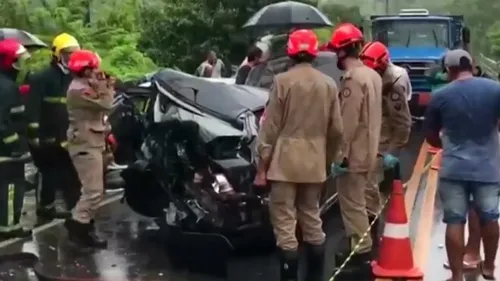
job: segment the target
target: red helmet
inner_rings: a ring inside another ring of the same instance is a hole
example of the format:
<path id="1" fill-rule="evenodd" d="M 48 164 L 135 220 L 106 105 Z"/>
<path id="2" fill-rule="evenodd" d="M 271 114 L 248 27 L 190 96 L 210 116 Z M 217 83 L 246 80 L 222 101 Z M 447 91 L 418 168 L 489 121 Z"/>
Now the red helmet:
<path id="1" fill-rule="evenodd" d="M 77 50 L 71 54 L 69 59 L 68 66 L 69 70 L 73 72 L 78 73 L 87 68 L 99 68 L 100 64 L 100 58 L 97 53 L 87 50 Z"/>
<path id="2" fill-rule="evenodd" d="M 291 33 L 288 40 L 287 51 L 288 56 L 293 56 L 298 54 L 304 52 L 312 56 L 316 56 L 318 51 L 318 44 L 319 46 L 318 40 L 315 34 L 312 30 L 305 29 L 301 29 L 295 31 Z"/>
<path id="3" fill-rule="evenodd" d="M 386 46 L 380 42 L 376 41 L 374 42 L 370 42 L 364 46 L 360 54 L 360 58 L 365 65 L 373 69 L 384 69 L 388 65 L 390 60 L 389 57 L 389 52 Z"/>
<path id="4" fill-rule="evenodd" d="M 16 40 L 12 39 L 5 39 L 0 41 L 0 69 L 9 70 L 15 69 L 19 69 L 22 65 L 22 60 L 29 58 L 30 55 L 23 45 Z"/>
<path id="5" fill-rule="evenodd" d="M 25 96 L 29 94 L 30 90 L 30 85 L 26 84 L 24 84 L 19 86 L 19 93 L 23 96 Z"/>
<path id="6" fill-rule="evenodd" d="M 354 25 L 350 23 L 343 23 L 338 26 L 333 32 L 329 43 L 329 47 L 334 51 L 339 50 L 347 46 L 357 43 L 363 42 L 363 34 L 359 28 Z"/>

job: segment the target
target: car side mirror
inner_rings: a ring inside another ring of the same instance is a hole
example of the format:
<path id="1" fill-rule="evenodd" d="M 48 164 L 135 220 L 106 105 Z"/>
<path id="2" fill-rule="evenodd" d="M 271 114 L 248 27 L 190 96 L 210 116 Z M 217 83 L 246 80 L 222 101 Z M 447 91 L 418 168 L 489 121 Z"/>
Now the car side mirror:
<path id="1" fill-rule="evenodd" d="M 464 44 L 469 44 L 470 42 L 470 29 L 467 27 L 463 27 L 462 30 L 462 39 Z"/>

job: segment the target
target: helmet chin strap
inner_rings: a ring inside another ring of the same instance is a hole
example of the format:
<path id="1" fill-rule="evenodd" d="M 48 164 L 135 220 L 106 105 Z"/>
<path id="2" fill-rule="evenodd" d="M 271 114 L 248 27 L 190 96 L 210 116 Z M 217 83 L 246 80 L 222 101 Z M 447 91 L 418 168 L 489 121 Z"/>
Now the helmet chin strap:
<path id="1" fill-rule="evenodd" d="M 69 70 L 67 66 L 61 62 L 58 62 L 57 64 L 58 66 L 64 74 L 69 74 Z"/>

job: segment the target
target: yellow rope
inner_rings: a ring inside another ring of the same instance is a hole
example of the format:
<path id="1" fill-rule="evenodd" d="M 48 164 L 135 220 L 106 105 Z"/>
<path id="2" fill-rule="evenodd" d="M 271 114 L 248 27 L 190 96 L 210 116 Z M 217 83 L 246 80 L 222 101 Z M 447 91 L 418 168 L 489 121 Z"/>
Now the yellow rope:
<path id="1" fill-rule="evenodd" d="M 368 236 L 371 231 L 371 229 L 374 224 L 378 219 L 391 197 L 390 194 L 383 203 L 377 213 L 374 219 L 353 249 L 352 250 L 349 255 L 341 266 L 336 270 L 332 276 L 328 281 L 335 281 L 335 278 L 339 275 L 349 262 L 352 258 L 359 248 L 361 244 Z M 422 171 L 417 178 L 420 179 L 424 173 L 428 172 L 441 152 L 441 151 L 432 157 L 428 164 L 424 167 Z M 408 184 L 413 178 L 413 175 L 409 181 L 403 184 L 403 188 L 406 188 Z"/>

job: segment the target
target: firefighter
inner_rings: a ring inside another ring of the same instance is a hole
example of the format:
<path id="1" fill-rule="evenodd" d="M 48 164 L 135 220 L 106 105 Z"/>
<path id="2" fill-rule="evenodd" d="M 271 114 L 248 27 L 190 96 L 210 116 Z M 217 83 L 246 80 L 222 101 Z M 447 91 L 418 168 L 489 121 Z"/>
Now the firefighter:
<path id="1" fill-rule="evenodd" d="M 341 148 L 341 159 L 332 166 L 332 172 L 337 178 L 338 197 L 346 233 L 350 240 L 350 251 L 356 251 L 349 263 L 354 268 L 369 270 L 370 266 L 369 262 L 372 243 L 370 236 L 361 239 L 367 230 L 369 225 L 366 209 L 365 190 L 369 183 L 370 175 L 375 170 L 377 157 L 382 119 L 382 80 L 379 74 L 372 69 L 365 66 L 359 58 L 359 53 L 363 45 L 363 33 L 352 24 L 346 23 L 338 26 L 333 33 L 328 47 L 337 54 L 339 68 L 346 71 L 341 81 L 340 94 L 341 105 L 344 128 L 344 142 Z M 341 265 L 344 261 L 337 261 Z"/>
<path id="2" fill-rule="evenodd" d="M 366 203 L 370 223 L 374 220 L 377 213 L 381 206 L 379 190 L 379 183 L 384 179 L 384 171 L 388 169 L 393 169 L 399 162 L 399 152 L 406 144 L 409 138 L 411 127 L 411 116 L 407 100 L 411 94 L 410 81 L 408 75 L 403 74 L 401 68 L 391 63 L 388 49 L 381 42 L 369 42 L 363 48 L 360 54 L 361 59 L 365 65 L 373 69 L 381 75 L 383 84 L 382 99 L 382 126 L 378 153 L 377 169 L 371 176 L 370 182 L 367 186 L 366 191 Z M 372 237 L 376 237 L 375 233 L 379 228 L 375 225 Z"/>
<path id="3" fill-rule="evenodd" d="M 259 165 L 255 185 L 266 185 L 268 180 L 271 181 L 270 203 L 270 215 L 280 254 L 281 264 L 280 275 L 282 280 L 297 280 L 298 243 L 295 233 L 297 222 L 300 227 L 306 250 L 307 272 L 307 280 L 322 280 L 325 235 L 322 230 L 322 223 L 319 213 L 319 198 L 327 173 L 325 168 L 331 164 L 341 144 L 342 132 L 342 123 L 338 98 L 337 86 L 333 80 L 313 68 L 311 64 L 317 55 L 318 41 L 312 30 L 297 30 L 290 35 L 287 50 L 287 54 L 293 62 L 294 66 L 286 72 L 275 76 L 266 111 L 266 117 L 259 132 L 257 148 Z"/>
<path id="4" fill-rule="evenodd" d="M 0 239 L 7 239 L 15 237 L 29 237 L 32 231 L 23 229 L 20 223 L 25 191 L 24 164 L 28 160 L 27 143 L 25 139 L 22 135 L 26 128 L 25 110 L 16 80 L 24 61 L 29 57 L 29 52 L 16 40 L 8 39 L 0 41 L 0 94 L 2 98 L 0 104 L 0 133 L 1 137 L 0 150 Z"/>
<path id="5" fill-rule="evenodd" d="M 67 150 L 66 133 L 68 126 L 68 115 L 66 107 L 66 91 L 72 79 L 68 69 L 69 56 L 76 50 L 80 48 L 78 41 L 72 36 L 66 33 L 62 33 L 55 37 L 52 43 L 52 59 L 49 66 L 40 72 L 33 75 L 30 79 L 30 91 L 28 111 L 30 115 L 29 131 L 31 152 L 35 163 L 41 174 L 41 186 L 37 193 L 37 214 L 39 223 L 56 218 L 70 218 L 70 212 L 56 209 L 55 203 L 56 197 L 56 189 L 61 189 L 67 210 L 71 210 L 74 206 L 79 197 L 80 184 Z"/>
<path id="6" fill-rule="evenodd" d="M 103 196 L 104 189 L 103 184 L 103 154 L 105 147 L 105 138 L 109 128 L 106 118 L 106 114 L 112 106 L 114 92 L 113 86 L 107 78 L 99 71 L 100 59 L 96 53 L 86 50 L 80 50 L 75 52 L 70 56 L 68 67 L 74 77 L 68 88 L 67 97 L 67 105 L 69 120 L 69 127 L 67 133 L 69 153 L 82 185 L 82 194 L 72 213 L 72 218 L 66 220 L 65 225 L 69 234 L 69 239 L 75 243 L 85 247 L 106 248 L 108 243 L 96 236 L 93 222 L 93 217 Z"/>

